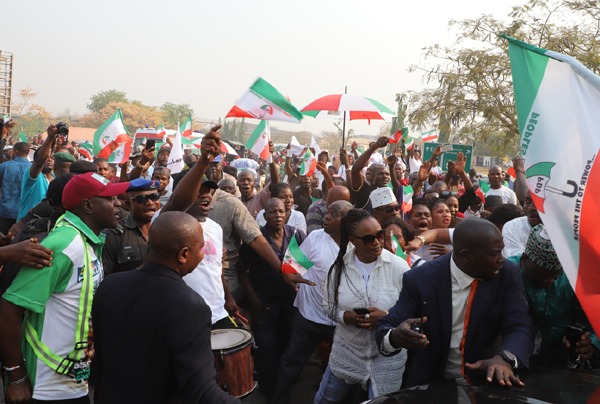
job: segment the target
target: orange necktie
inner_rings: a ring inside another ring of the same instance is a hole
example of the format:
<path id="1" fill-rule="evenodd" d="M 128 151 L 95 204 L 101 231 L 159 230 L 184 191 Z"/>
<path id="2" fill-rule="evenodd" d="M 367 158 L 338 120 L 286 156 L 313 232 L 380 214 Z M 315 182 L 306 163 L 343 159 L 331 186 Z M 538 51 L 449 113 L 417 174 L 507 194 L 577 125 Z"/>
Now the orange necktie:
<path id="1" fill-rule="evenodd" d="M 464 358 L 465 346 L 466 339 L 468 326 L 470 318 L 470 314 L 473 300 L 477 287 L 480 281 L 479 279 L 474 279 L 470 286 L 470 292 L 468 297 L 464 320 L 463 333 L 460 344 L 461 355 L 462 359 L 461 362 L 461 373 L 464 377 L 464 366 L 465 362 Z"/>

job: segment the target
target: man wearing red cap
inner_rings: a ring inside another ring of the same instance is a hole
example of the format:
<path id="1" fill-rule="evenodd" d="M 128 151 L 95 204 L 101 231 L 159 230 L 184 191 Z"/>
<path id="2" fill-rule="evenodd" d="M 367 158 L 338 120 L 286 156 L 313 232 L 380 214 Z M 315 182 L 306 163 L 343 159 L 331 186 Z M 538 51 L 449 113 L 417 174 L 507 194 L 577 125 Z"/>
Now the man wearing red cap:
<path id="1" fill-rule="evenodd" d="M 41 270 L 24 266 L 0 301 L 0 356 L 4 365 L 7 402 L 26 402 L 32 398 L 37 402 L 67 400 L 74 403 L 89 403 L 87 380 L 93 347 L 88 342 L 91 336 L 89 325 L 93 293 L 104 276 L 100 258 L 104 242 L 103 229 L 117 226 L 118 201 L 116 196 L 126 191 L 130 183 L 111 183 L 97 173 L 87 173 L 73 177 L 64 188 L 62 200 L 66 213 L 59 218 L 55 227 L 41 243 L 54 252 L 51 267 Z"/>

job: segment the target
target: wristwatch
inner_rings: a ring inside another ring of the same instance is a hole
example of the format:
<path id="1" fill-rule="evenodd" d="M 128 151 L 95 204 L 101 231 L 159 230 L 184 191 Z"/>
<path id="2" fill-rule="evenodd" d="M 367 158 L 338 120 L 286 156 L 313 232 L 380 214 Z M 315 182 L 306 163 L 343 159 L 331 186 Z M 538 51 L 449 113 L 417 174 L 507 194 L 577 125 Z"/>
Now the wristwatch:
<path id="1" fill-rule="evenodd" d="M 518 367 L 518 360 L 514 354 L 507 350 L 505 350 L 500 353 L 500 355 L 504 361 L 505 361 L 510 365 L 513 370 L 516 370 Z"/>
<path id="2" fill-rule="evenodd" d="M 415 237 L 415 238 L 420 240 L 422 243 L 421 247 L 422 246 L 426 244 L 426 241 L 424 237 L 420 235 L 416 236 Z"/>

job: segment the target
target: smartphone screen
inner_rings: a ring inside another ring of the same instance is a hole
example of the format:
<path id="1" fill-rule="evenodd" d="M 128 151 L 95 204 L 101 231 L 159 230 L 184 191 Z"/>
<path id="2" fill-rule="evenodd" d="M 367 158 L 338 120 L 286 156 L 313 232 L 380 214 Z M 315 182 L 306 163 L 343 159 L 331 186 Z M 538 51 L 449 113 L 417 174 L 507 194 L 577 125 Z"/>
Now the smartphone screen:
<path id="1" fill-rule="evenodd" d="M 152 139 L 147 139 L 146 144 L 146 150 L 150 150 L 150 149 L 155 147 L 156 140 Z"/>
<path id="2" fill-rule="evenodd" d="M 366 308 L 353 308 L 353 311 L 357 314 L 362 315 L 369 314 L 369 310 Z"/>
<path id="3" fill-rule="evenodd" d="M 454 147 L 450 144 L 446 144 L 444 145 L 443 145 L 441 150 L 443 151 L 441 152 L 447 152 L 452 150 L 453 148 Z"/>

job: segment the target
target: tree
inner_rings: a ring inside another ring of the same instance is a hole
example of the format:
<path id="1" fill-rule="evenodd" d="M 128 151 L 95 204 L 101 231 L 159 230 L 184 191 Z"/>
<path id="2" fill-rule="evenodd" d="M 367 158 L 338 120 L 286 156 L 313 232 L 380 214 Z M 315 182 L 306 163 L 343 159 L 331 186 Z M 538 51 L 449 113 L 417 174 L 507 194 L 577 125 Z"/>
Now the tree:
<path id="1" fill-rule="evenodd" d="M 410 72 L 422 71 L 428 83 L 436 83 L 437 87 L 411 93 L 409 101 L 410 105 L 409 122 L 413 126 L 423 130 L 436 122 L 448 141 L 461 141 L 475 145 L 486 143 L 495 154 L 504 155 L 512 152 L 519 140 L 519 131 L 513 99 L 512 80 L 506 42 L 498 36 L 503 33 L 541 47 L 573 56 L 597 74 L 600 70 L 600 10 L 597 0 L 570 1 L 566 0 L 530 0 L 526 5 L 513 7 L 508 21 L 501 21 L 485 15 L 479 18 L 450 22 L 450 26 L 458 29 L 457 41 L 452 47 L 430 46 L 425 51 L 426 59 L 437 61 L 427 66 L 411 66 Z"/>
<path id="2" fill-rule="evenodd" d="M 133 134 L 138 128 L 142 128 L 147 125 L 151 127 L 157 127 L 163 120 L 162 112 L 156 107 L 147 106 L 136 103 L 122 102 L 115 102 L 108 104 L 98 112 L 95 112 L 82 117 L 81 124 L 87 127 L 98 127 L 114 114 L 117 109 L 121 109 L 123 116 L 124 123 L 129 132 Z"/>
<path id="3" fill-rule="evenodd" d="M 164 123 L 166 127 L 175 127 L 179 124 L 183 123 L 187 118 L 194 115 L 193 109 L 187 104 L 176 104 L 169 102 L 165 102 L 160 108 L 163 114 L 164 118 Z"/>
<path id="4" fill-rule="evenodd" d="M 113 89 L 111 90 L 101 92 L 92 96 L 90 100 L 91 101 L 87 106 L 88 110 L 92 112 L 99 112 L 106 107 L 109 103 L 118 103 L 129 102 L 127 98 L 126 94 L 127 93 Z"/>
<path id="5" fill-rule="evenodd" d="M 22 128 L 27 137 L 35 136 L 44 132 L 52 121 L 52 116 L 44 107 L 33 102 L 37 94 L 31 88 L 20 90 L 15 102 L 13 111 L 17 111 L 12 116 L 16 124 L 15 129 L 12 134 L 13 138 L 18 138 Z"/>

